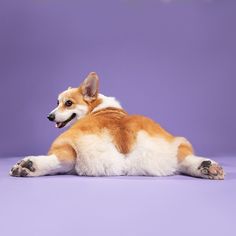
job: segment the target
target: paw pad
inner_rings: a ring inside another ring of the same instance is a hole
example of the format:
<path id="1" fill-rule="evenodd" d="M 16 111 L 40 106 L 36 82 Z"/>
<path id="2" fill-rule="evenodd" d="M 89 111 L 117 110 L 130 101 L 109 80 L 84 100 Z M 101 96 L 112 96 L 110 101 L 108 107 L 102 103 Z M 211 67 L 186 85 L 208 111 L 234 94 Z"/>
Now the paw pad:
<path id="1" fill-rule="evenodd" d="M 33 162 L 32 161 L 28 159 L 29 160 L 24 160 L 24 159 L 22 160 L 12 167 L 11 172 L 10 170 L 10 174 L 11 176 L 20 177 L 25 177 L 29 175 L 30 173 L 35 171 L 35 169 L 33 165 Z"/>
<path id="2" fill-rule="evenodd" d="M 215 179 L 222 180 L 224 179 L 224 171 L 222 167 L 216 163 L 209 161 L 203 161 L 198 168 L 200 171 L 203 178 Z"/>

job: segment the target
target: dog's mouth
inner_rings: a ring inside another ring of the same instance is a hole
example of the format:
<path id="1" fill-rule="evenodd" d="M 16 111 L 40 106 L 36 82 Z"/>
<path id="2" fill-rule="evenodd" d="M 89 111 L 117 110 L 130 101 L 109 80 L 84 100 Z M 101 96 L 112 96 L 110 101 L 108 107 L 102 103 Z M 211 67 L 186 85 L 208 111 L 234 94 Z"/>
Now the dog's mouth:
<path id="1" fill-rule="evenodd" d="M 68 119 L 62 122 L 56 122 L 56 128 L 64 128 L 62 127 L 66 126 L 67 122 L 68 123 L 76 117 L 76 115 L 74 112 Z"/>

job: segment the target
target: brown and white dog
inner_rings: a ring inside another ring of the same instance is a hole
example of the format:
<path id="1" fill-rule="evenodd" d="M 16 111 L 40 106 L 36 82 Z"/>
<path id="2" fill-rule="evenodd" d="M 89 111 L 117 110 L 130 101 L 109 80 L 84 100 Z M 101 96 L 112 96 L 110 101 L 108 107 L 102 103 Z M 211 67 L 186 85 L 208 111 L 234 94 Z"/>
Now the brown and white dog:
<path id="1" fill-rule="evenodd" d="M 224 179 L 224 171 L 217 163 L 209 159 L 203 157 L 199 157 L 194 154 L 191 144 L 184 137 L 175 137 L 169 133 L 151 119 L 138 115 L 129 115 L 122 108 L 118 101 L 112 97 L 107 97 L 98 93 L 98 86 L 99 80 L 97 74 L 93 72 L 88 75 L 79 88 L 69 88 L 58 96 L 58 106 L 49 114 L 48 119 L 56 123 L 56 127 L 61 128 L 67 125 L 72 124 L 70 128 L 59 136 L 52 144 L 48 154 L 44 156 L 32 156 L 26 157 L 15 165 L 14 165 L 9 175 L 22 177 L 33 176 L 52 175 L 66 173 L 75 173 L 79 175 L 96 176 L 133 175 L 160 176 L 172 175 L 178 173 L 183 173 L 192 176 L 210 179 Z"/>

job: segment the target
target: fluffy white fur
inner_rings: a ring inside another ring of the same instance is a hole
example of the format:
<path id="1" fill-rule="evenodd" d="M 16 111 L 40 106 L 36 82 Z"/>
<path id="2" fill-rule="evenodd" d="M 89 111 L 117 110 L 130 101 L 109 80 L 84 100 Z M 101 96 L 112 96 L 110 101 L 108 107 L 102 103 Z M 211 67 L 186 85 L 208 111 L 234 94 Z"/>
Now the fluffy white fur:
<path id="1" fill-rule="evenodd" d="M 177 160 L 176 156 L 178 147 L 177 143 L 170 144 L 161 138 L 155 137 L 156 138 L 151 137 L 144 131 L 139 131 L 137 137 L 137 141 L 131 152 L 126 155 L 122 154 L 116 149 L 108 130 L 104 130 L 103 134 L 98 136 L 94 134 L 90 135 L 84 135 L 79 141 L 76 146 L 80 158 L 77 161 L 75 168 L 78 175 L 100 176 L 109 175 L 154 175 L 152 176 L 170 175 L 175 173 L 177 169 Z"/>
<path id="2" fill-rule="evenodd" d="M 33 166 L 35 169 L 34 173 L 25 168 L 28 174 L 28 176 L 34 176 L 51 175 L 59 173 L 63 173 L 68 172 L 74 168 L 74 167 L 73 163 L 61 163 L 55 155 L 51 155 L 47 156 L 29 156 L 24 158 L 23 160 L 25 161 L 30 160 L 33 162 Z M 18 165 L 17 164 L 18 168 L 22 168 L 22 167 Z M 10 171 L 10 175 L 12 175 L 12 171 Z"/>
<path id="3" fill-rule="evenodd" d="M 96 107 L 95 108 L 93 111 L 94 112 L 110 107 L 117 108 L 122 108 L 119 102 L 113 97 L 108 97 L 101 94 L 99 94 L 98 97 L 99 98 L 102 100 L 102 103 Z"/>
<path id="4" fill-rule="evenodd" d="M 199 177 L 203 177 L 203 174 L 202 176 L 201 172 L 198 167 L 200 166 L 203 161 L 211 161 L 213 163 L 217 163 L 211 160 L 206 158 L 193 155 L 188 155 L 181 163 L 181 165 L 179 165 L 179 169 L 178 170 L 183 173 L 193 176 Z"/>

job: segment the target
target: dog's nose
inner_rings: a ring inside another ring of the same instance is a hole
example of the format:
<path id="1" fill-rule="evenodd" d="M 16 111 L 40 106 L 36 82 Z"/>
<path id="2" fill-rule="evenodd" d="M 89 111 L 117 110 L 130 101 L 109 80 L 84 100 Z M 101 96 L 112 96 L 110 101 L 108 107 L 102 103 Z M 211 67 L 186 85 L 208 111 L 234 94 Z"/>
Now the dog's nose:
<path id="1" fill-rule="evenodd" d="M 47 116 L 47 117 L 50 121 L 54 121 L 55 119 L 55 114 L 52 113 Z"/>

